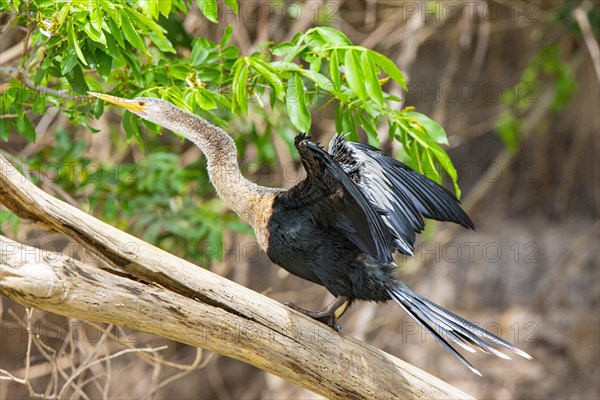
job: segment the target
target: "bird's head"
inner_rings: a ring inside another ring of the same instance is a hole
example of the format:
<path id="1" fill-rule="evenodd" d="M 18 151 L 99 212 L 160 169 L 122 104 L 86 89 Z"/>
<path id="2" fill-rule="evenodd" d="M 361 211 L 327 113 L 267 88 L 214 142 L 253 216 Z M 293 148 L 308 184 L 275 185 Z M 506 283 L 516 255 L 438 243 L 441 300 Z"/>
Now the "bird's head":
<path id="1" fill-rule="evenodd" d="M 101 93 L 93 92 L 88 92 L 88 94 L 115 105 L 123 107 L 132 113 L 146 120 L 171 131 L 193 142 L 206 154 L 208 144 L 220 155 L 229 150 L 235 160 L 236 151 L 233 139 L 221 129 L 214 126 L 204 119 L 189 112 L 179 108 L 167 101 L 161 99 L 148 97 L 138 97 L 131 99 L 127 99 Z"/>
<path id="2" fill-rule="evenodd" d="M 176 107 L 170 103 L 162 99 L 146 97 L 139 97 L 131 99 L 122 98 L 111 95 L 95 92 L 88 92 L 89 95 L 93 96 L 105 101 L 122 107 L 148 121 L 152 122 L 161 126 L 165 126 L 165 122 L 169 121 L 172 118 L 169 118 L 173 111 Z"/>

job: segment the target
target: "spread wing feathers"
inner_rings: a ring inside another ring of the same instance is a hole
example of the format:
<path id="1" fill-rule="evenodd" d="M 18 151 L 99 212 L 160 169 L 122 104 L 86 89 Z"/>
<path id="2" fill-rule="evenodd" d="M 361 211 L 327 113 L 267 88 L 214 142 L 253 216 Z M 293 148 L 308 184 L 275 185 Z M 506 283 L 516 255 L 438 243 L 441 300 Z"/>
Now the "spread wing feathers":
<path id="1" fill-rule="evenodd" d="M 450 345 L 446 339 L 449 339 L 465 350 L 474 353 L 476 348 L 486 353 L 491 353 L 503 359 L 510 359 L 510 357 L 496 349 L 493 345 L 498 345 L 506 348 L 527 359 L 533 358 L 510 343 L 471 323 L 412 291 L 405 284 L 399 283 L 395 287 L 387 291 L 394 301 L 398 304 L 413 318 L 474 373 L 481 375 L 460 353 Z"/>
<path id="2" fill-rule="evenodd" d="M 394 249 L 394 239 L 380 213 L 371 202 L 367 199 L 359 186 L 355 183 L 335 160 L 320 146 L 308 140 L 306 136 L 302 135 L 296 138 L 296 143 L 308 176 L 306 183 L 311 187 L 302 189 L 310 198 L 314 198 L 314 191 L 323 185 L 329 200 L 329 204 L 317 203 L 317 207 L 326 208 L 334 213 L 333 222 L 335 228 L 339 230 L 365 253 L 382 262 L 391 262 Z"/>
<path id="3" fill-rule="evenodd" d="M 424 227 L 423 217 L 437 220 L 454 222 L 468 228 L 474 229 L 472 221 L 459 205 L 459 201 L 450 191 L 395 159 L 381 154 L 380 150 L 368 145 L 346 141 L 343 136 L 335 135 L 330 144 L 329 152 L 333 158 L 357 185 L 368 200 L 379 210 L 383 212 L 383 219 L 393 235 L 396 248 L 403 253 L 412 255 L 416 234 L 422 231 Z"/>

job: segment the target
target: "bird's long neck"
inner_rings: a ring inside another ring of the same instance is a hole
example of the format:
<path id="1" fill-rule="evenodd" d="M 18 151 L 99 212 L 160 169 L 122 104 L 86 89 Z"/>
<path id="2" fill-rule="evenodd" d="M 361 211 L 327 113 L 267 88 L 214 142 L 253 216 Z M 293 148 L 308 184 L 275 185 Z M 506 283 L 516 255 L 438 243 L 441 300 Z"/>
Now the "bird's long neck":
<path id="1" fill-rule="evenodd" d="M 237 159 L 237 151 L 234 141 L 226 132 L 195 115 L 186 113 L 173 120 L 168 128 L 181 134 L 200 148 L 207 158 L 207 166 L 209 177 L 220 198 L 247 223 L 256 228 L 257 215 L 273 195 L 276 190 L 258 186 L 244 177 L 241 173 Z"/>

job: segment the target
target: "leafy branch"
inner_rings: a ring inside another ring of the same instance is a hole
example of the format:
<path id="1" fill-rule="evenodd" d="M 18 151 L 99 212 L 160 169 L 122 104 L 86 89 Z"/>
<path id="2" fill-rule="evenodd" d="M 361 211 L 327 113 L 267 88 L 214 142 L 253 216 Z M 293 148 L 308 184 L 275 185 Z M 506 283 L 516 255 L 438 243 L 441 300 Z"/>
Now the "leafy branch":
<path id="1" fill-rule="evenodd" d="M 444 172 L 452 179 L 459 195 L 456 172 L 441 144 L 447 144 L 446 134 L 440 125 L 409 107 L 402 108 L 402 99 L 388 93 L 391 85 L 405 86 L 403 74 L 390 59 L 375 51 L 353 44 L 341 31 L 328 27 L 317 27 L 297 34 L 287 43 L 266 43 L 255 53 L 241 57 L 239 48 L 232 43 L 233 27 L 227 27 L 219 41 L 212 41 L 205 37 L 189 38 L 181 26 L 181 16 L 197 5 L 208 21 L 217 22 L 219 11 L 216 0 L 201 0 L 196 3 L 180 0 L 64 2 L 0 0 L 0 12 L 11 12 L 10 24 L 26 29 L 24 54 L 18 65 L 0 67 L 0 74 L 11 79 L 10 86 L 0 94 L 0 139 L 7 141 L 13 129 L 32 143 L 36 140 L 35 119 L 50 107 L 56 107 L 75 124 L 95 133 L 90 117 L 100 118 L 105 110 L 103 101 L 86 101 L 87 90 L 109 92 L 125 97 L 146 96 L 162 98 L 228 129 L 234 137 L 242 154 L 253 145 L 256 149 L 259 163 L 276 162 L 274 135 L 279 136 L 287 145 L 293 157 L 293 138 L 296 132 L 309 132 L 313 123 L 311 110 L 327 108 L 334 117 L 336 130 L 357 141 L 362 133 L 374 146 L 379 144 L 381 130 L 387 130 L 390 140 L 402 143 L 402 160 L 439 181 Z M 58 130 L 53 150 L 26 160 L 28 170 L 43 171 L 48 163 L 58 169 L 57 182 L 72 192 L 83 193 L 90 207 L 116 226 L 126 226 L 152 242 L 196 259 L 206 256 L 198 244 L 205 240 L 220 244 L 222 231 L 228 229 L 246 232 L 239 222 L 216 202 L 211 202 L 212 190 L 202 174 L 202 160 L 182 167 L 177 160 L 178 149 L 153 151 L 144 162 L 134 165 L 136 181 L 126 178 L 129 166 L 115 172 L 114 165 L 98 163 L 83 156 L 83 144 L 70 139 L 67 132 Z M 142 149 L 155 146 L 155 138 L 143 136 L 143 126 L 158 134 L 161 129 L 126 111 L 122 119 L 127 142 L 135 139 Z M 264 128 L 234 123 L 252 113 L 263 117 Z M 136 215 L 139 208 L 154 210 L 147 215 L 161 215 L 159 219 Z M 227 0 L 224 5 L 237 13 L 238 7 L 234 0 Z M 161 186 L 155 183 L 166 176 L 170 184 Z M 86 174 L 89 165 L 98 166 L 93 174 Z M 219 257 L 220 251 L 213 251 L 209 257 Z M 204 200 L 195 202 L 194 191 Z M 78 174 L 69 172 L 77 164 Z"/>
<path id="2" fill-rule="evenodd" d="M 0 10 L 20 11 L 26 6 L 35 17 L 36 28 L 32 34 L 33 51 L 25 69 L 35 73 L 32 84 L 47 86 L 57 79 L 60 86 L 67 86 L 82 96 L 91 88 L 106 82 L 120 94 L 159 96 L 193 112 L 221 109 L 240 115 L 248 114 L 249 99 L 264 97 L 266 88 L 270 88 L 269 101 L 271 107 L 284 105 L 293 127 L 303 132 L 309 131 L 311 124 L 310 108 L 320 103 L 326 104 L 337 103 L 335 110 L 336 129 L 357 140 L 359 126 L 365 132 L 371 144 L 379 144 L 378 126 L 387 122 L 389 138 L 402 142 L 405 158 L 438 182 L 441 178 L 438 163 L 449 174 L 456 186 L 456 172 L 450 160 L 438 144 L 447 144 L 446 135 L 442 127 L 424 115 L 409 109 L 398 111 L 391 105 L 403 101 L 383 90 L 383 86 L 391 79 L 406 89 L 403 76 L 394 63 L 382 54 L 353 44 L 343 33 L 328 27 L 317 27 L 296 35 L 291 41 L 267 46 L 250 56 L 238 58 L 239 49 L 230 43 L 232 28 L 227 29 L 219 44 L 203 38 L 194 39 L 189 58 L 179 57 L 160 21 L 176 11 L 186 12 L 192 4 L 181 1 L 164 1 L 134 2 L 100 0 L 96 2 L 47 3 L 42 1 L 1 3 Z M 198 5 L 208 20 L 217 23 L 218 11 L 216 0 L 199 0 Z M 88 115 L 101 116 L 102 106 L 96 105 L 70 116 L 76 122 L 85 124 L 84 119 Z M 128 128 L 128 135 L 143 143 L 134 117 L 127 117 L 124 122 Z M 208 116 L 222 126 L 232 116 L 209 112 Z M 25 123 L 12 125 L 30 140 L 35 139 Z M 18 106 L 11 105 L 2 114 L 17 114 L 20 120 L 26 119 Z M 31 16 L 18 18 L 16 22 L 29 26 L 32 21 Z M 237 13 L 237 2 L 230 0 L 225 3 Z M 66 104 L 65 109 L 77 108 L 75 104 Z M 1 135 L 7 139 L 6 123 Z M 39 104 L 36 111 L 43 113 L 43 105 Z"/>

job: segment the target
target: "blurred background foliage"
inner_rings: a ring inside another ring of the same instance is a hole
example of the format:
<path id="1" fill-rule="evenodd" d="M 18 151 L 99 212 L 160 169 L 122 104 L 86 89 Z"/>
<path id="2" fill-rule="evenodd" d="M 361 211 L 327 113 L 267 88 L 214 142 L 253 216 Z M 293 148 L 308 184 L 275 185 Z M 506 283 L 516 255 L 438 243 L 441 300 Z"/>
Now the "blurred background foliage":
<path id="1" fill-rule="evenodd" d="M 600 121 L 599 57 L 600 9 L 593 1 L 553 1 L 239 0 L 68 1 L 0 1 L 0 151 L 44 190 L 132 234 L 270 296 L 314 308 L 327 301 L 322 289 L 275 269 L 258 250 L 250 230 L 215 197 L 198 148 L 155 126 L 85 96 L 89 89 L 127 97 L 160 96 L 225 128 L 236 140 L 244 174 L 261 185 L 290 187 L 303 177 L 292 142 L 296 133 L 306 131 L 325 144 L 334 132 L 350 132 L 352 139 L 375 144 L 433 178 L 463 190 L 463 203 L 475 222 L 478 232 L 465 232 L 443 224 L 429 224 L 416 257 L 399 259 L 404 277 L 417 291 L 512 340 L 535 357 L 534 362 L 473 359 L 485 378 L 472 377 L 393 305 L 357 304 L 342 321 L 342 330 L 403 358 L 479 398 L 598 398 L 599 363 L 598 274 Z M 99 370 L 91 369 L 67 390 L 75 397 L 109 397 L 210 398 L 315 398 L 311 394 L 239 362 L 204 355 L 192 370 L 181 372 L 161 359 L 184 364 L 200 359 L 192 348 L 169 342 L 169 349 L 151 363 L 134 355 L 121 356 Z M 40 370 L 30 378 L 37 392 L 51 395 L 73 370 L 87 367 L 85 361 L 116 352 L 124 343 L 113 337 L 133 337 L 138 346 L 162 344 L 164 340 L 140 333 L 124 334 L 119 328 L 94 326 L 41 313 L 25 313 L 22 308 L 2 298 L 2 325 L 18 331 L 31 323 L 36 333 L 34 358 Z M 91 261 L 65 238 L 38 230 L 0 207 L 0 231 L 11 238 Z M 2 340 L 0 368 L 20 374 L 27 344 L 19 333 Z M 26 387 L 0 380 L 0 398 L 24 397 Z M 107 338 L 102 347 L 85 335 L 91 328 Z M 62 340 L 48 340 L 50 325 Z"/>

